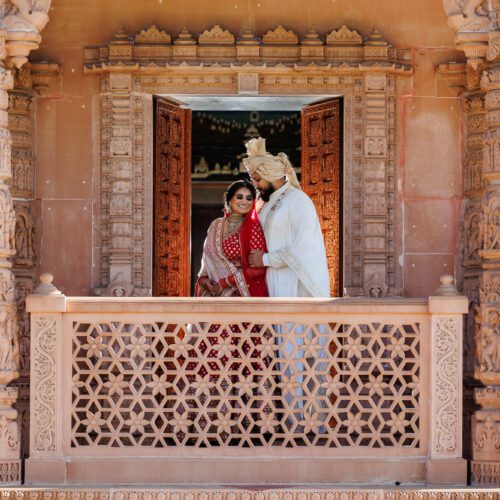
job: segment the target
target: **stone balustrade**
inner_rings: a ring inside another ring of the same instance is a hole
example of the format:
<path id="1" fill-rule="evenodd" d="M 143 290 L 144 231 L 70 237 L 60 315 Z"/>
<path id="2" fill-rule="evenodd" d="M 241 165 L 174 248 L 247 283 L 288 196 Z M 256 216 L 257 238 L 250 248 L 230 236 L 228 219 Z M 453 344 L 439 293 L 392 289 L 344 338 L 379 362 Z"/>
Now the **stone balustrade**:
<path id="1" fill-rule="evenodd" d="M 51 284 L 52 276 L 45 274 L 41 284 L 27 300 L 32 332 L 30 457 L 25 465 L 27 484 L 136 483 L 282 483 L 329 482 L 466 484 L 466 463 L 462 458 L 462 317 L 468 301 L 456 293 L 450 277 L 442 277 L 442 285 L 431 299 L 235 299 L 65 297 Z"/>

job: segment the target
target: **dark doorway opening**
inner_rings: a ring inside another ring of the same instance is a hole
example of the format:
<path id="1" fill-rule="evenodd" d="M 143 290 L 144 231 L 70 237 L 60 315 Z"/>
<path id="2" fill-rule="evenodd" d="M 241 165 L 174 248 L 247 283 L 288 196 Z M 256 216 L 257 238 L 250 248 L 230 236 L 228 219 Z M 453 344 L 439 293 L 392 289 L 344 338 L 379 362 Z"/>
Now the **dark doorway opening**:
<path id="1" fill-rule="evenodd" d="M 267 149 L 274 154 L 285 152 L 289 157 L 300 179 L 301 145 L 301 112 L 283 111 L 192 111 L 192 148 L 191 185 L 192 189 L 191 226 L 191 294 L 194 295 L 194 287 L 201 264 L 203 245 L 210 223 L 216 218 L 222 216 L 223 194 L 231 183 L 242 178 L 248 178 L 246 171 L 240 164 L 246 150 L 244 144 L 253 137 L 265 137 Z"/>

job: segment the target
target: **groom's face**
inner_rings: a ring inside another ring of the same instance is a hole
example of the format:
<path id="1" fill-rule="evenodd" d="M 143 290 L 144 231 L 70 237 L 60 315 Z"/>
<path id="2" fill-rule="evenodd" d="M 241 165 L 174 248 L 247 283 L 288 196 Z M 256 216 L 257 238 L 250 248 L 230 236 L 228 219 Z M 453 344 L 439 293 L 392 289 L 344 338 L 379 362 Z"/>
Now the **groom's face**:
<path id="1" fill-rule="evenodd" d="M 274 186 L 269 182 L 265 180 L 258 174 L 253 174 L 251 177 L 253 183 L 259 194 L 261 199 L 265 202 L 269 201 L 271 195 L 275 190 Z"/>

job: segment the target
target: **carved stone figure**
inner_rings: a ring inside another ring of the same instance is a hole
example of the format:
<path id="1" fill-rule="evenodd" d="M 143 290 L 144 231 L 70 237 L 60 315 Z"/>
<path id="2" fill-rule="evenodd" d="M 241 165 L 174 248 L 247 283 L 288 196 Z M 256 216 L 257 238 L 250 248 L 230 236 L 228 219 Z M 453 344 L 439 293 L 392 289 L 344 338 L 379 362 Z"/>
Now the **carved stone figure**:
<path id="1" fill-rule="evenodd" d="M 484 0 L 444 0 L 444 7 L 449 16 L 448 24 L 457 31 L 481 31 L 487 29 L 489 22 L 487 15 L 487 11 Z"/>
<path id="2" fill-rule="evenodd" d="M 479 358 L 481 372 L 495 372 L 500 371 L 500 312 L 495 308 L 485 308 L 482 315 L 483 322 L 481 322 Z"/>
<path id="3" fill-rule="evenodd" d="M 15 328 L 15 324 L 13 314 L 14 312 L 12 307 L 0 310 L 0 372 L 14 372 L 18 370 L 19 364 L 19 346 Z"/>
<path id="4" fill-rule="evenodd" d="M 25 26 L 30 27 L 38 33 L 45 27 L 49 19 L 47 12 L 50 5 L 50 0 L 9 0 L 10 4 L 12 4 L 11 10 L 6 18 L 11 17 L 16 17 L 18 21 L 12 20 L 10 21 L 17 24 L 23 22 Z"/>
<path id="5" fill-rule="evenodd" d="M 464 217 L 463 246 L 463 252 L 462 256 L 464 265 L 469 266 L 478 265 L 480 262 L 479 250 L 481 249 L 482 241 L 482 230 L 481 213 L 479 212 L 480 206 L 471 204 L 467 208 Z"/>

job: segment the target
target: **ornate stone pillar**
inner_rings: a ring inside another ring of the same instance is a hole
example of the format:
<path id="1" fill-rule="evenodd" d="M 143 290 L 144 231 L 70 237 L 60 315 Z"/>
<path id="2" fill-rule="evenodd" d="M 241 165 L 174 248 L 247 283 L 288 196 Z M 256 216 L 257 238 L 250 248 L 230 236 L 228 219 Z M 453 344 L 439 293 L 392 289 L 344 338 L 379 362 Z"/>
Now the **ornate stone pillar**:
<path id="1" fill-rule="evenodd" d="M 12 270 L 15 276 L 15 284 L 17 315 L 17 336 L 19 343 L 19 366 L 20 376 L 15 385 L 19 391 L 19 397 L 16 407 L 19 412 L 19 422 L 21 426 L 21 458 L 27 458 L 29 450 L 29 385 L 30 363 L 30 320 L 26 308 L 26 297 L 33 292 L 36 254 L 34 209 L 33 205 L 34 193 L 33 115 L 34 101 L 30 69 L 30 65 L 26 65 L 15 71 L 14 89 L 9 92 L 9 126 L 12 142 L 12 178 L 9 183 L 16 215 L 15 234 L 15 255 L 12 259 Z"/>
<path id="2" fill-rule="evenodd" d="M 396 286 L 395 265 L 395 199 L 388 193 L 394 193 L 395 173 L 395 79 L 383 72 L 367 73 L 365 77 L 365 107 L 366 111 L 364 149 L 364 183 L 365 189 L 363 213 L 364 225 L 364 269 L 363 284 L 364 292 L 367 296 L 376 297 L 402 294 L 402 290 Z"/>
<path id="3" fill-rule="evenodd" d="M 479 304 L 479 292 L 481 273 L 481 258 L 479 252 L 482 247 L 482 207 L 483 185 L 483 157 L 485 125 L 485 103 L 484 92 L 474 86 L 475 87 L 464 95 L 465 142 L 464 169 L 463 168 L 465 198 L 463 203 L 462 218 L 462 231 L 460 237 L 460 262 L 462 269 L 462 277 L 461 281 L 463 293 L 469 299 L 469 309 L 464 331 L 464 456 L 468 459 L 472 459 L 471 438 L 471 419 L 476 407 L 474 400 L 474 388 L 479 384 L 474 376 L 475 366 L 477 313 Z"/>
<path id="4" fill-rule="evenodd" d="M 151 296 L 151 239 L 146 230 L 145 174 L 151 171 L 151 156 L 145 151 L 144 130 L 146 123 L 146 115 L 152 116 L 149 102 L 141 91 L 141 79 L 125 69 L 123 72 L 111 72 L 102 76 L 101 85 L 101 140 L 100 229 L 99 233 L 100 245 L 100 262 L 99 275 L 93 279 L 100 285 L 92 290 L 95 295 L 128 296 Z M 134 43 L 133 39 L 120 30 L 109 44 L 109 58 L 113 61 L 131 60 Z"/>
<path id="5" fill-rule="evenodd" d="M 472 479 L 474 483 L 500 484 L 500 70 L 499 61 L 493 61 L 483 73 L 481 81 L 482 88 L 485 92 L 486 126 L 484 137 L 484 150 L 482 180 L 483 189 L 481 199 L 482 235 L 480 255 L 479 303 L 477 313 L 475 379 L 481 383 L 482 387 L 474 389 L 474 401 L 481 409 L 475 412 L 472 422 Z"/>
<path id="6" fill-rule="evenodd" d="M 50 0 L 0 0 L 0 483 L 18 483 L 21 478 L 20 455 L 20 436 L 17 411 L 13 406 L 18 397 L 18 389 L 11 383 L 19 377 L 20 361 L 20 342 L 17 324 L 17 312 L 15 279 L 9 259 L 15 255 L 15 228 L 16 218 L 8 183 L 12 176 L 11 163 L 12 153 L 11 148 L 12 140 L 9 128 L 9 118 L 8 114 L 9 98 L 8 91 L 13 88 L 14 82 L 12 69 L 22 67 L 27 61 L 27 57 L 31 50 L 36 49 L 40 40 L 40 33 L 48 20 L 47 12 L 50 6 Z"/>
<path id="7" fill-rule="evenodd" d="M 456 30 L 456 44 L 467 56 L 466 83 L 467 91 L 464 95 L 466 128 L 464 179 L 465 195 L 461 259 L 464 270 L 464 293 L 468 296 L 470 304 L 465 341 L 466 394 L 472 394 L 471 450 L 472 460 L 472 482 L 476 484 L 500 484 L 500 0 L 477 1 L 443 0 L 445 10 L 449 18 L 449 25 Z"/>
<path id="8" fill-rule="evenodd" d="M 101 169 L 100 274 L 98 278 L 102 286 L 92 290 L 97 295 L 132 296 L 146 296 L 151 294 L 151 289 L 144 285 L 147 271 L 144 257 L 151 254 L 147 249 L 144 219 L 144 151 L 143 130 L 146 101 L 137 87 L 141 83 L 130 73 L 111 73 L 102 78 L 101 109 Z"/>
<path id="9" fill-rule="evenodd" d="M 12 407 L 18 396 L 17 388 L 8 386 L 19 376 L 19 340 L 17 336 L 16 325 L 15 280 L 9 259 L 14 255 L 15 215 L 9 188 L 6 183 L 11 177 L 11 137 L 8 128 L 8 114 L 7 110 L 9 101 L 8 90 L 14 85 L 11 71 L 5 68 L 0 68 L 0 472 L 2 481 L 15 482 L 20 479 L 20 448 L 19 433 L 17 421 L 17 411 Z"/>

